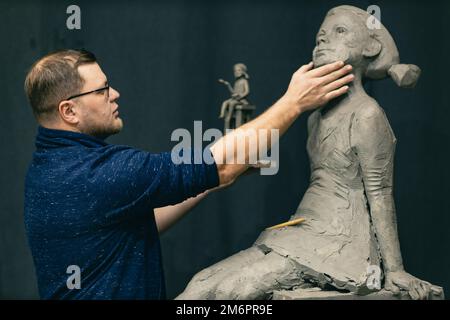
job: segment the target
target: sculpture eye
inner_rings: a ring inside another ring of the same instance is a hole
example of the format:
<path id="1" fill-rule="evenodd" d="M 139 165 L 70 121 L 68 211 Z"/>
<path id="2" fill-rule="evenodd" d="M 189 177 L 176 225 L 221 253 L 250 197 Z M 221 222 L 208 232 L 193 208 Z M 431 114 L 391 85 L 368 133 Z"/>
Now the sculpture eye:
<path id="1" fill-rule="evenodd" d="M 336 29 L 337 33 L 342 34 L 346 32 L 347 30 L 346 28 L 342 27 L 337 27 Z"/>

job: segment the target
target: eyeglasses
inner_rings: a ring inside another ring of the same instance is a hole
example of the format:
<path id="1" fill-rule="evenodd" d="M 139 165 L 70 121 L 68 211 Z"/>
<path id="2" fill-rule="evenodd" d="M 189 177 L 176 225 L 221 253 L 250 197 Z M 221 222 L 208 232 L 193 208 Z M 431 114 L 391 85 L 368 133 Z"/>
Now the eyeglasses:
<path id="1" fill-rule="evenodd" d="M 109 85 L 105 85 L 107 86 L 98 89 L 87 92 L 82 93 L 71 96 L 66 99 L 67 100 L 69 100 L 86 95 L 94 93 L 99 93 L 103 91 L 107 90 L 107 98 L 109 98 L 109 91 L 110 87 Z"/>

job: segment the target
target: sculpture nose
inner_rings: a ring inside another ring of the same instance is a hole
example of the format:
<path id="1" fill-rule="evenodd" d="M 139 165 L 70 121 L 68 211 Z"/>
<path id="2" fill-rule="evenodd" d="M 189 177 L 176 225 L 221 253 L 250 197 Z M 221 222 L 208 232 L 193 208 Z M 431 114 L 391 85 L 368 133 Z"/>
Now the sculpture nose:
<path id="1" fill-rule="evenodd" d="M 316 44 L 318 47 L 320 44 L 327 43 L 328 43 L 328 38 L 323 34 L 321 35 L 320 35 L 317 37 Z"/>
<path id="2" fill-rule="evenodd" d="M 327 35 L 326 37 L 326 32 L 323 30 L 321 30 L 317 36 L 316 43 L 317 47 L 318 46 L 322 43 L 322 44 L 324 43 L 328 43 L 329 41 Z"/>

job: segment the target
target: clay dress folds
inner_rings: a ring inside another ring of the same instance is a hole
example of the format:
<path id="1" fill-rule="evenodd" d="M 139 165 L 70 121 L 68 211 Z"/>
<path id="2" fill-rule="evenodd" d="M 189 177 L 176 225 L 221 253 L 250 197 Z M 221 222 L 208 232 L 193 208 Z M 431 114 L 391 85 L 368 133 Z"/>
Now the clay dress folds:
<path id="1" fill-rule="evenodd" d="M 344 112 L 337 112 L 326 119 L 318 109 L 308 119 L 309 135 L 307 145 L 311 168 L 311 177 L 310 184 L 292 220 L 303 216 L 307 220 L 301 225 L 263 232 L 255 243 L 256 247 L 263 245 L 282 255 L 288 256 L 295 261 L 300 274 L 303 278 L 321 286 L 328 284 L 338 289 L 343 289 L 362 294 L 368 291 L 366 283 L 369 265 L 380 266 L 380 257 L 375 232 L 371 221 L 370 206 L 376 206 L 382 210 L 395 210 L 393 202 L 392 189 L 393 158 L 396 140 L 384 113 L 375 100 L 369 98 L 354 108 L 349 108 Z"/>

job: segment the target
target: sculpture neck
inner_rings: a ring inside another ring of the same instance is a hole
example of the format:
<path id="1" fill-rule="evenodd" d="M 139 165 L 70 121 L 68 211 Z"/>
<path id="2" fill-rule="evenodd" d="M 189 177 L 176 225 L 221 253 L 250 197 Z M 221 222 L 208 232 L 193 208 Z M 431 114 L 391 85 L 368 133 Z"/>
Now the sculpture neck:
<path id="1" fill-rule="evenodd" d="M 354 100 L 353 99 L 361 96 L 362 95 L 366 95 L 362 82 L 362 73 L 359 71 L 355 71 L 354 74 L 355 77 L 353 81 L 349 85 L 349 89 L 347 94 L 347 98 L 350 100 Z"/>
<path id="2" fill-rule="evenodd" d="M 321 108 L 321 112 L 323 116 L 331 116 L 335 113 L 340 111 L 336 110 L 338 109 L 342 110 L 339 112 L 341 112 L 347 109 L 347 107 L 354 105 L 359 98 L 367 97 L 367 93 L 366 93 L 362 83 L 362 76 L 361 72 L 355 71 L 355 77 L 353 81 L 349 85 L 349 90 L 346 94 L 331 101 L 328 104 Z"/>

